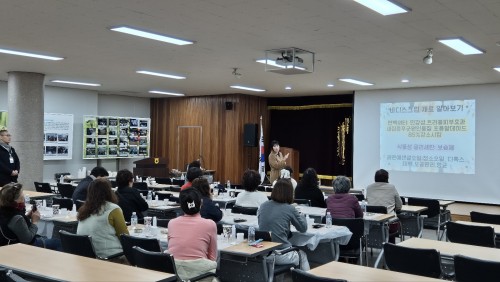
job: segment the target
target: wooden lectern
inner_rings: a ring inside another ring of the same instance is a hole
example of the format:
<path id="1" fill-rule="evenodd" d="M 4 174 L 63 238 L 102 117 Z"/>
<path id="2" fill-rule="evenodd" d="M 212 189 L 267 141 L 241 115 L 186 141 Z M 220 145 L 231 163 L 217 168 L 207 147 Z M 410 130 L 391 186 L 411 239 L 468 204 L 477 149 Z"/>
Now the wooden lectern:
<path id="1" fill-rule="evenodd" d="M 132 169 L 135 176 L 141 176 L 164 177 L 169 177 L 168 158 L 158 157 L 160 158 L 148 158 L 136 161 L 133 163 L 137 166 Z"/>
<path id="2" fill-rule="evenodd" d="M 284 157 L 288 152 L 289 156 L 286 162 L 286 164 L 293 169 L 293 174 L 290 176 L 293 178 L 298 182 L 299 180 L 299 173 L 300 175 L 299 166 L 299 151 L 292 148 L 282 147 L 280 147 L 280 151 Z"/>

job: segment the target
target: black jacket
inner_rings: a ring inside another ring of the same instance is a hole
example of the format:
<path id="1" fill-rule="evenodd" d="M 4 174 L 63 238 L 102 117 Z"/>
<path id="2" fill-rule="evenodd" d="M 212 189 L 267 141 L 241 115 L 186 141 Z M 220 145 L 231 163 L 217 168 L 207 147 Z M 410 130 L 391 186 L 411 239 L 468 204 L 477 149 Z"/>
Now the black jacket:
<path id="1" fill-rule="evenodd" d="M 122 210 L 124 215 L 125 221 L 130 222 L 132 213 L 135 211 L 139 219 L 143 218 L 142 212 L 146 211 L 149 207 L 146 201 L 142 197 L 140 193 L 137 189 L 131 187 L 125 186 L 127 187 L 118 187 L 116 194 L 119 200 L 118 204 Z"/>
<path id="2" fill-rule="evenodd" d="M 93 180 L 95 179 L 90 176 L 87 176 L 78 184 L 74 192 L 72 198 L 74 203 L 75 202 L 78 200 L 82 201 L 86 201 L 88 187 Z"/>
<path id="3" fill-rule="evenodd" d="M 20 162 L 16 152 L 11 146 L 10 152 L 4 147 L 0 145 L 0 188 L 6 184 L 13 182 L 17 182 L 18 176 L 11 176 L 13 170 L 17 170 L 20 171 Z M 14 163 L 10 163 L 10 156 L 11 154 L 14 160 Z"/>
<path id="4" fill-rule="evenodd" d="M 295 190 L 295 199 L 309 199 L 311 202 L 311 206 L 314 207 L 326 208 L 326 204 L 323 193 L 322 192 L 317 186 L 313 187 L 307 187 L 303 185 L 300 181 Z"/>
<path id="5" fill-rule="evenodd" d="M 222 211 L 217 207 L 209 197 L 204 197 L 202 198 L 203 202 L 200 212 L 202 218 L 209 219 L 213 220 L 216 223 L 220 221 L 222 219 L 223 215 Z"/>

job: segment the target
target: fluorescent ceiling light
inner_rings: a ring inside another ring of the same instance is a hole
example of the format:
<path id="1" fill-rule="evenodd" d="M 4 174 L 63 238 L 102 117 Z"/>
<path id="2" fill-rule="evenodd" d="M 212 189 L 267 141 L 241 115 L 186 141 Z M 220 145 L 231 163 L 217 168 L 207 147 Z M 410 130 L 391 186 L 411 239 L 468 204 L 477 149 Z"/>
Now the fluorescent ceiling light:
<path id="1" fill-rule="evenodd" d="M 60 57 L 48 56 L 34 53 L 24 52 L 12 50 L 4 49 L 0 49 L 0 53 L 23 56 L 36 58 L 50 60 L 62 60 L 65 58 Z"/>
<path id="2" fill-rule="evenodd" d="M 267 90 L 262 89 L 249 87 L 237 85 L 231 85 L 230 87 L 232 88 L 244 90 L 259 92 L 263 92 Z"/>
<path id="3" fill-rule="evenodd" d="M 499 72 L 500 72 L 500 67 L 494 67 L 493 69 Z"/>
<path id="4" fill-rule="evenodd" d="M 286 85 L 285 90 L 290 90 L 293 88 L 291 86 L 287 86 Z"/>
<path id="5" fill-rule="evenodd" d="M 438 39 L 439 42 L 465 55 L 480 54 L 484 53 L 485 52 L 473 46 L 472 45 L 461 38 L 450 38 L 448 39 Z"/>
<path id="6" fill-rule="evenodd" d="M 137 73 L 149 75 L 163 77 L 175 79 L 186 79 L 186 77 L 184 76 L 175 75 L 163 73 L 154 72 L 150 71 L 143 70 L 139 70 L 135 72 Z"/>
<path id="7" fill-rule="evenodd" d="M 407 79 L 402 79 L 401 82 L 404 83 L 409 83 L 409 80 Z"/>
<path id="8" fill-rule="evenodd" d="M 356 2 L 383 15 L 385 16 L 390 15 L 404 13 L 408 12 L 411 10 L 399 4 L 396 4 L 395 2 L 387 0 L 353 0 Z"/>
<path id="9" fill-rule="evenodd" d="M 166 91 L 154 90 L 150 90 L 149 93 L 158 94 L 168 95 L 175 96 L 184 96 L 186 95 L 181 93 L 177 93 Z"/>
<path id="10" fill-rule="evenodd" d="M 353 79 L 347 78 L 342 78 L 338 80 L 354 84 L 365 86 L 371 86 L 375 84 L 366 82 Z"/>
<path id="11" fill-rule="evenodd" d="M 256 62 L 269 65 L 272 66 L 285 69 L 285 68 L 288 69 L 293 68 L 301 70 L 306 70 L 306 68 L 298 66 L 288 65 L 279 64 L 274 60 L 272 60 L 268 59 L 266 64 L 266 59 L 258 59 L 260 60 L 256 60 Z"/>
<path id="12" fill-rule="evenodd" d="M 136 36 L 160 41 L 177 45 L 185 45 L 192 44 L 195 42 L 171 37 L 166 35 L 159 34 L 141 30 L 138 29 L 125 26 L 117 26 L 119 27 L 114 27 L 110 28 L 110 30 L 124 33 Z"/>
<path id="13" fill-rule="evenodd" d="M 327 84 L 327 87 L 334 87 L 334 84 L 330 83 L 331 84 Z"/>
<path id="14" fill-rule="evenodd" d="M 69 84 L 79 85 L 88 86 L 95 86 L 93 87 L 101 86 L 101 84 L 96 83 L 92 83 L 80 82 L 74 81 L 56 80 L 52 80 L 50 81 L 54 83 Z"/>

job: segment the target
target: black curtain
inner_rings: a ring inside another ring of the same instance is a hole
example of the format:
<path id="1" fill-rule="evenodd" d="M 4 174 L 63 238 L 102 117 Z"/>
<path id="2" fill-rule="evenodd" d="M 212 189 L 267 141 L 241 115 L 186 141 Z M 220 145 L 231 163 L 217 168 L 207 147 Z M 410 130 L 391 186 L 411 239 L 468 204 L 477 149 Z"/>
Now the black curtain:
<path id="1" fill-rule="evenodd" d="M 353 103 L 353 94 L 341 95 L 288 98 L 268 98 L 268 106 L 270 113 L 270 135 L 266 143 L 270 144 L 271 140 L 278 140 L 281 147 L 288 147 L 298 150 L 300 154 L 300 174 L 308 167 L 314 168 L 320 175 L 341 175 L 352 176 L 352 144 L 353 130 L 352 125 Z M 345 139 L 344 153 L 345 157 L 344 162 L 337 154 L 338 144 L 338 127 L 343 124 L 349 128 L 346 134 L 341 134 Z M 270 147 L 265 153 L 269 155 Z"/>

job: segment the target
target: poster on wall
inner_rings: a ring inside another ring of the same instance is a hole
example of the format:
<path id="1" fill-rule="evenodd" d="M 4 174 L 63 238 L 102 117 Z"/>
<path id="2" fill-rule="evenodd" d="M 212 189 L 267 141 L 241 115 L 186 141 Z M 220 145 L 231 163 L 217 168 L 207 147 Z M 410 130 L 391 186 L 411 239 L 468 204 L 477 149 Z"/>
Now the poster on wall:
<path id="1" fill-rule="evenodd" d="M 5 111 L 0 111 L 0 128 L 6 128 L 7 126 L 7 112 Z"/>
<path id="2" fill-rule="evenodd" d="M 67 114 L 45 113 L 44 116 L 44 160 L 63 160 L 72 159 L 73 133 L 73 114 Z"/>
<path id="3" fill-rule="evenodd" d="M 125 158 L 149 157 L 149 144 L 150 118 L 121 117 L 99 116 L 84 116 L 83 137 L 83 159 L 90 159 Z"/>

